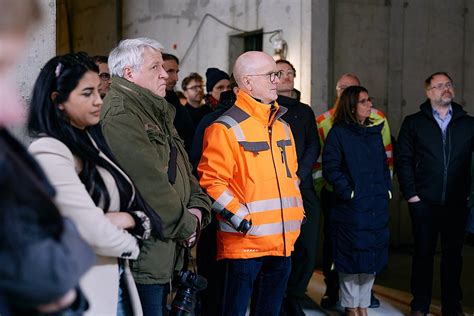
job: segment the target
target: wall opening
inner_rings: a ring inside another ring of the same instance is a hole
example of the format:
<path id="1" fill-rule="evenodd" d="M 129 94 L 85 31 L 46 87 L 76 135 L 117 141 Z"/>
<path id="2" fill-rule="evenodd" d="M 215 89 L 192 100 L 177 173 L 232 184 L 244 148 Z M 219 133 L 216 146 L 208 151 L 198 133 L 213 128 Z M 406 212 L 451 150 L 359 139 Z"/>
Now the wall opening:
<path id="1" fill-rule="evenodd" d="M 245 52 L 250 51 L 263 51 L 263 29 L 259 29 L 254 31 L 231 35 L 229 39 L 229 66 L 228 73 L 231 74 L 234 63 L 238 56 Z"/>

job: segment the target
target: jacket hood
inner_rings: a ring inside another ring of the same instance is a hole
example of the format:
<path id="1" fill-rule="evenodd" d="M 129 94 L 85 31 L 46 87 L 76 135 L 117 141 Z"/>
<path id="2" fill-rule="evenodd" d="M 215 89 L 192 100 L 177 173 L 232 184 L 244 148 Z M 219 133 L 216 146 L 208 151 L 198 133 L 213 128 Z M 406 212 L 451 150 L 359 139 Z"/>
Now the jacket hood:
<path id="1" fill-rule="evenodd" d="M 382 122 L 376 125 L 363 126 L 359 124 L 353 123 L 348 124 L 346 123 L 342 123 L 344 127 L 345 126 L 351 130 L 358 133 L 362 134 L 366 133 L 367 134 L 380 134 L 384 125 L 384 124 L 383 120 Z"/>
<path id="2" fill-rule="evenodd" d="M 164 97 L 161 97 L 153 93 L 147 89 L 139 86 L 132 82 L 120 77 L 114 77 L 111 84 L 110 89 L 111 91 L 115 91 L 121 95 L 125 95 L 127 99 L 128 98 L 134 101 L 133 104 L 139 106 L 150 107 L 152 111 L 160 115 L 165 115 L 173 120 L 175 116 L 176 111 L 173 106 L 168 103 Z"/>
<path id="3" fill-rule="evenodd" d="M 294 106 L 298 104 L 299 102 L 297 99 L 285 96 L 279 95 L 278 96 L 277 100 L 278 104 L 285 106 Z"/>

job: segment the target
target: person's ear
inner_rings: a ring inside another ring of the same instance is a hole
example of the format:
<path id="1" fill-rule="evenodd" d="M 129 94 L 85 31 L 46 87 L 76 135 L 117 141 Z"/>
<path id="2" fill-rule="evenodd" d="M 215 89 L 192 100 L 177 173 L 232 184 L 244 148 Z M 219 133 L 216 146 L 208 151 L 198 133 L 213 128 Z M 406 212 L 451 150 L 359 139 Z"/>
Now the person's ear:
<path id="1" fill-rule="evenodd" d="M 124 78 L 125 79 L 131 82 L 134 82 L 134 73 L 132 69 L 128 67 L 124 68 L 123 76 Z"/>
<path id="2" fill-rule="evenodd" d="M 250 85 L 250 81 L 249 81 L 248 77 L 243 77 L 242 80 L 242 82 L 246 88 L 246 89 L 250 91 L 251 90 L 252 90 Z"/>
<path id="3" fill-rule="evenodd" d="M 50 97 L 53 102 L 54 104 L 57 97 L 60 94 L 56 91 L 52 92 Z M 64 110 L 64 106 L 61 104 L 59 104 L 58 107 L 60 110 Z"/>

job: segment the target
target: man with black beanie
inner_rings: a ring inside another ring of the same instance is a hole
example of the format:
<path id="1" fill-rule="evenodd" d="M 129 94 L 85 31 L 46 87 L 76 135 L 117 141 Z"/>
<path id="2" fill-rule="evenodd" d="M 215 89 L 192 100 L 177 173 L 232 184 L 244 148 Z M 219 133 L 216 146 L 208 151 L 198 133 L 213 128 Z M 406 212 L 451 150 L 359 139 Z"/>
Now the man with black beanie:
<path id="1" fill-rule="evenodd" d="M 208 106 L 213 110 L 216 108 L 219 102 L 220 96 L 222 92 L 230 90 L 231 88 L 229 75 L 225 72 L 217 68 L 208 68 L 206 72 L 206 86 L 207 94 L 205 97 L 205 101 Z"/>

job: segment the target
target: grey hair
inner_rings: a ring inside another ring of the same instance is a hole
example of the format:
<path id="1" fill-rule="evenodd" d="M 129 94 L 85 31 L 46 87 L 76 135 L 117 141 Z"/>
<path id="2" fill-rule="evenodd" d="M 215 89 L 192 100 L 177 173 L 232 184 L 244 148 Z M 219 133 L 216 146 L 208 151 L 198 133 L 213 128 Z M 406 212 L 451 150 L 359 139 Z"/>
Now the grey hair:
<path id="1" fill-rule="evenodd" d="M 162 52 L 164 49 L 162 44 L 155 40 L 143 37 L 139 38 L 122 40 L 117 47 L 112 50 L 109 56 L 108 65 L 112 76 L 123 77 L 125 68 L 129 67 L 136 71 L 138 71 L 143 62 L 143 53 L 146 47 L 148 48 Z"/>

